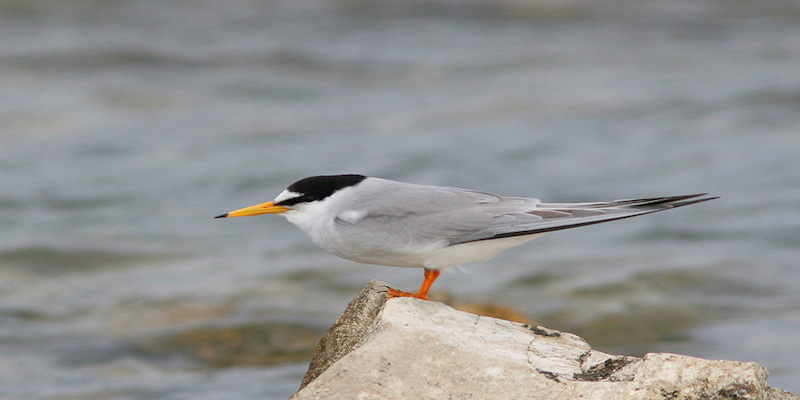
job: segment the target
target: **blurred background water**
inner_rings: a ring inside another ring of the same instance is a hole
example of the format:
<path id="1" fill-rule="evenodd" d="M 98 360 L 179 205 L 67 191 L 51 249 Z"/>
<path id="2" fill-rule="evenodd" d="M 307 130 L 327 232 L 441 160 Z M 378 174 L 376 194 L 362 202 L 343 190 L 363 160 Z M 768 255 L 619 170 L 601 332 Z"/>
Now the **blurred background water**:
<path id="1" fill-rule="evenodd" d="M 361 287 L 374 277 L 413 291 L 421 281 L 422 271 L 355 264 L 322 252 L 282 218 L 211 219 L 222 212 L 269 200 L 295 180 L 316 174 L 359 173 L 412 182 L 462 187 L 561 202 L 709 192 L 720 200 L 645 217 L 556 233 L 483 262 L 444 274 L 433 288 L 465 301 L 511 304 L 539 323 L 581 334 L 600 350 L 635 355 L 656 351 L 763 363 L 771 372 L 769 384 L 800 394 L 800 97 L 800 3 L 791 1 L 577 0 L 423 0 L 189 1 L 1 0 L 0 11 L 0 399 L 282 399 L 294 393 L 305 370 L 311 348 Z"/>

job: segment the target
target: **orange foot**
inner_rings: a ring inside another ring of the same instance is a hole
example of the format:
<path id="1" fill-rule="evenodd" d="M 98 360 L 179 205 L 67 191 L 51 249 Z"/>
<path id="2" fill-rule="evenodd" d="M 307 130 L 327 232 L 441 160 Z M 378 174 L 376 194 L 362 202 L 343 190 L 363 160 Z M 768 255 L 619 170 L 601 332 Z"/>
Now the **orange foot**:
<path id="1" fill-rule="evenodd" d="M 391 288 L 387 288 L 389 298 L 402 297 L 410 297 L 417 298 L 428 301 L 427 292 L 441 272 L 438 270 L 429 269 L 425 268 L 424 273 L 424 280 L 422 285 L 418 293 L 414 294 L 406 292 Z"/>
<path id="2" fill-rule="evenodd" d="M 404 297 L 409 297 L 418 298 L 424 300 L 428 300 L 426 293 L 411 293 L 403 291 L 398 290 L 393 288 L 387 288 L 389 298 Z"/>

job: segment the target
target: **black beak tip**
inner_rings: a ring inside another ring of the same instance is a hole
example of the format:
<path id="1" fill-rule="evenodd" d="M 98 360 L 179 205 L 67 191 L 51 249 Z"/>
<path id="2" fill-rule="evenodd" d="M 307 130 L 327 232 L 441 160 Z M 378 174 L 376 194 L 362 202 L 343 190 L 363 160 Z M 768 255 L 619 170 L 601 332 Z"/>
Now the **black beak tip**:
<path id="1" fill-rule="evenodd" d="M 228 215 L 228 213 L 224 213 L 226 214 L 222 214 L 215 217 L 213 218 L 226 218 Z"/>

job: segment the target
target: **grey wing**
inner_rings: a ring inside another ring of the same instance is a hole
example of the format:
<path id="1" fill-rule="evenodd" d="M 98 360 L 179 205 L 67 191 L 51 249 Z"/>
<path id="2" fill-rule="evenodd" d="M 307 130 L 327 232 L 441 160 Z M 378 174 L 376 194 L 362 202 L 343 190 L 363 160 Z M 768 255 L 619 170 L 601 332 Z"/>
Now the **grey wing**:
<path id="1" fill-rule="evenodd" d="M 689 195 L 621 200 L 606 202 L 584 203 L 539 203 L 535 209 L 527 212 L 498 215 L 495 222 L 481 231 L 465 237 L 460 241 L 450 243 L 456 244 L 482 240 L 538 234 L 622 219 L 666 210 L 710 200 L 718 197 L 701 197 L 707 194 Z"/>
<path id="2" fill-rule="evenodd" d="M 337 220 L 341 228 L 358 227 L 350 232 L 354 235 L 372 235 L 374 243 L 382 243 L 387 246 L 416 246 L 428 244 L 437 247 L 490 239 L 537 234 L 637 216 L 709 200 L 713 198 L 698 198 L 704 194 L 588 203 L 545 203 L 533 198 L 503 197 L 488 193 L 452 188 L 412 185 L 408 184 L 374 194 L 362 205 L 361 218 L 351 221 Z"/>
<path id="3" fill-rule="evenodd" d="M 379 189 L 363 193 L 358 197 L 366 199 L 348 212 L 341 213 L 336 221 L 341 233 L 354 241 L 371 243 L 391 250 L 398 247 L 408 249 L 429 246 L 440 247 L 467 241 L 472 238 L 484 237 L 483 232 L 503 219 L 502 215 L 534 210 L 539 202 L 537 199 L 505 198 L 488 193 L 452 188 L 404 184 L 398 182 L 386 181 Z"/>

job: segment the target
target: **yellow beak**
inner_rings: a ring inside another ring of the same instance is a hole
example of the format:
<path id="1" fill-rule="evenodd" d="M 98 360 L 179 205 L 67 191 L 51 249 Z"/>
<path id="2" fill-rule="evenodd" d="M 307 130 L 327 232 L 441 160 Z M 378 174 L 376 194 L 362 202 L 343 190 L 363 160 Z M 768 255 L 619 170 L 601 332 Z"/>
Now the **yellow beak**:
<path id="1" fill-rule="evenodd" d="M 229 212 L 215 217 L 216 218 L 236 217 L 251 216 L 263 214 L 271 214 L 282 213 L 291 209 L 283 206 L 275 205 L 273 201 L 269 201 L 269 202 L 244 208 Z"/>

